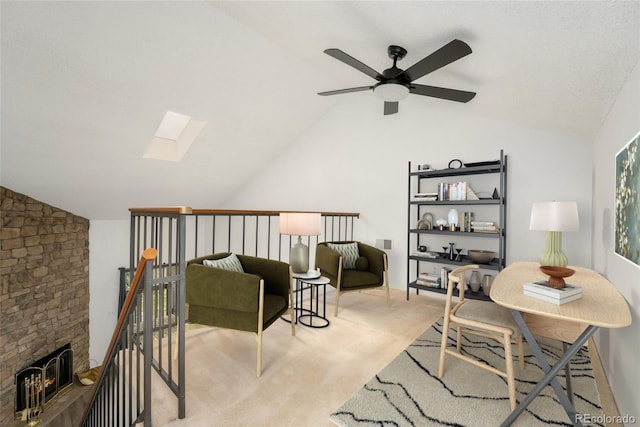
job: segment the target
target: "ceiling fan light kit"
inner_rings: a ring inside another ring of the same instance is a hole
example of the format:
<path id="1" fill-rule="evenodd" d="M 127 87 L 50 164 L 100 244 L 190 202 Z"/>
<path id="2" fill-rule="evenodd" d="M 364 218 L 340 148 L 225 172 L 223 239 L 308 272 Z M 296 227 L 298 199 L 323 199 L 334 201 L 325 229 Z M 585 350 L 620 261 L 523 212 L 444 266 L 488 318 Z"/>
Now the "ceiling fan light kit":
<path id="1" fill-rule="evenodd" d="M 477 93 L 453 89 L 415 84 L 414 81 L 471 53 L 471 48 L 463 41 L 456 39 L 416 63 L 404 71 L 397 67 L 397 61 L 405 57 L 407 50 L 399 46 L 392 45 L 388 47 L 388 55 L 393 61 L 392 67 L 385 70 L 382 74 L 340 50 L 333 48 L 325 50 L 325 53 L 375 79 L 379 82 L 373 85 L 322 92 L 317 93 L 324 96 L 363 91 L 373 90 L 375 96 L 384 101 L 384 115 L 394 114 L 398 112 L 398 101 L 406 98 L 410 93 L 418 95 L 432 97 L 459 102 L 467 102 L 474 98 Z"/>
<path id="2" fill-rule="evenodd" d="M 383 83 L 375 86 L 374 91 L 374 95 L 380 99 L 384 101 L 391 102 L 396 102 L 404 99 L 408 97 L 410 91 L 408 87 L 404 85 L 395 83 Z"/>

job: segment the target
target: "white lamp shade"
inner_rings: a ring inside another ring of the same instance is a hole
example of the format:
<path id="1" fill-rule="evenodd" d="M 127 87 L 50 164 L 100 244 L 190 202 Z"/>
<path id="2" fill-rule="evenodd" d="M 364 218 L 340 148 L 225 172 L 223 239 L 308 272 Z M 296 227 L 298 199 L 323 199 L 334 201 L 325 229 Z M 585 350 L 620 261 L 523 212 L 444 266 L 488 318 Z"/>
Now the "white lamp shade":
<path id="1" fill-rule="evenodd" d="M 405 86 L 400 84 L 390 83 L 387 83 L 378 85 L 374 89 L 374 95 L 380 99 L 389 102 L 395 102 L 407 98 L 409 94 L 409 89 Z"/>
<path id="2" fill-rule="evenodd" d="M 280 212 L 280 234 L 291 235 L 304 236 L 319 235 L 321 231 L 321 213 L 301 212 Z"/>
<path id="3" fill-rule="evenodd" d="M 579 230 L 579 221 L 577 205 L 576 201 L 552 201 L 548 202 L 535 202 L 532 207 L 530 223 L 530 230 L 569 232 Z"/>

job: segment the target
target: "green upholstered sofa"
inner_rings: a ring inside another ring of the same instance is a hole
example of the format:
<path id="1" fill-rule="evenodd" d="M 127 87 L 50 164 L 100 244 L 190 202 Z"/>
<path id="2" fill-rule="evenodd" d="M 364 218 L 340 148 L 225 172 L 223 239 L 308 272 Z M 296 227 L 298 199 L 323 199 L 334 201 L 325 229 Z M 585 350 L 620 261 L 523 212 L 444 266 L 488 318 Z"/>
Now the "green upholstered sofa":
<path id="1" fill-rule="evenodd" d="M 186 302 L 189 306 L 188 315 L 188 322 L 256 333 L 258 338 L 257 361 L 257 376 L 261 376 L 262 334 L 264 329 L 271 325 L 281 316 L 287 314 L 291 314 L 292 335 L 295 335 L 293 312 L 292 275 L 289 264 L 279 261 L 243 255 L 236 255 L 242 266 L 243 272 L 232 271 L 203 265 L 204 260 L 217 260 L 228 257 L 231 253 L 217 253 L 188 261 L 186 269 Z"/>
<path id="2" fill-rule="evenodd" d="M 334 315 L 338 316 L 339 299 L 341 294 L 351 291 L 355 291 L 386 286 L 386 294 L 387 308 L 390 304 L 388 276 L 388 262 L 386 253 L 378 248 L 356 241 L 360 258 L 356 262 L 356 268 L 352 269 L 344 268 L 343 255 L 329 248 L 328 243 L 339 245 L 353 243 L 353 241 L 341 241 L 339 242 L 326 242 L 318 243 L 316 250 L 315 266 L 320 269 L 321 273 L 330 280 L 330 285 L 336 288 L 336 298 Z"/>

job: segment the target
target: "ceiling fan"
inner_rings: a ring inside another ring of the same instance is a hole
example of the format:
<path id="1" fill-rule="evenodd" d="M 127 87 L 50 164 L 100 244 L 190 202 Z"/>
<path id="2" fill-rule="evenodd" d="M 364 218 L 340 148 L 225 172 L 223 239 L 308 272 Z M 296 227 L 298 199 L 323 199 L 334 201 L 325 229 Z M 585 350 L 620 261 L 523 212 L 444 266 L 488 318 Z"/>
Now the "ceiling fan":
<path id="1" fill-rule="evenodd" d="M 326 49 L 325 53 L 379 81 L 373 85 L 321 92 L 317 94 L 326 96 L 354 92 L 373 90 L 375 95 L 384 100 L 384 115 L 394 114 L 398 112 L 399 101 L 407 97 L 410 93 L 418 95 L 434 97 L 454 101 L 466 103 L 475 97 L 477 93 L 440 87 L 430 86 L 412 83 L 416 80 L 471 53 L 471 48 L 463 41 L 455 39 L 405 70 L 396 67 L 397 61 L 403 59 L 408 51 L 400 46 L 392 45 L 388 47 L 388 55 L 393 61 L 393 66 L 380 73 L 356 59 L 336 48 Z"/>

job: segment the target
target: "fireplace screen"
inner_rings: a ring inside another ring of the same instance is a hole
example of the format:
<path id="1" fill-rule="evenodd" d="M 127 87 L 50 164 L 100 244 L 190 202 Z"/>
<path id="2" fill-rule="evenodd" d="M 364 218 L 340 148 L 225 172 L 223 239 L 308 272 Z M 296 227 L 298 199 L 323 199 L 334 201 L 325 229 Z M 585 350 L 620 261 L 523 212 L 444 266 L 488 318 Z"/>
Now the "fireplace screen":
<path id="1" fill-rule="evenodd" d="M 73 381 L 73 353 L 69 343 L 20 371 L 15 374 L 16 393 L 15 400 L 15 418 L 25 420 L 35 416 L 60 393 L 72 385 Z"/>

